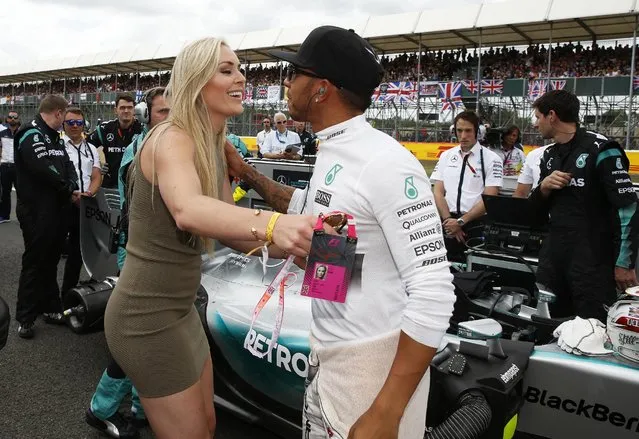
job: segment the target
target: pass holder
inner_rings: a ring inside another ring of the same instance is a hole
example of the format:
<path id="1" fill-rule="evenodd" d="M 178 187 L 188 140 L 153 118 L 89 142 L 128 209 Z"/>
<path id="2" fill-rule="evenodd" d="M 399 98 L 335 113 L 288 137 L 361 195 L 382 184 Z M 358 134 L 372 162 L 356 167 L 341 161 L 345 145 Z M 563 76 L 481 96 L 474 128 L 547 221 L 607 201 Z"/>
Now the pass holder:
<path id="1" fill-rule="evenodd" d="M 354 216 L 341 212 L 332 212 L 325 215 L 320 214 L 315 226 L 301 291 L 301 295 L 313 298 L 326 300 L 341 303 L 345 302 L 350 281 L 354 266 L 357 243 L 357 236 Z M 339 230 L 347 226 L 346 236 L 329 234 L 324 231 L 324 223 L 327 223 Z M 336 219 L 340 220 L 336 227 L 333 223 Z"/>

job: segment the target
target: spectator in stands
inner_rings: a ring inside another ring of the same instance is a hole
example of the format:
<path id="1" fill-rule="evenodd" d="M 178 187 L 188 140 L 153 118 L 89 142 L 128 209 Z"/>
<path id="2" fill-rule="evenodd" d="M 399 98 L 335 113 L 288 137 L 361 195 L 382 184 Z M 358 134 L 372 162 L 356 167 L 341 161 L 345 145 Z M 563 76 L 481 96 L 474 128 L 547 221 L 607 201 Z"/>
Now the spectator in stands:
<path id="1" fill-rule="evenodd" d="M 503 176 L 513 176 L 519 174 L 523 166 L 525 159 L 525 155 L 520 144 L 520 129 L 514 125 L 509 127 L 508 127 L 501 137 L 501 146 L 498 148 L 491 148 L 501 159 L 503 163 Z"/>
<path id="2" fill-rule="evenodd" d="M 106 160 L 107 170 L 102 183 L 102 187 L 109 188 L 117 188 L 117 178 L 122 156 L 126 147 L 142 132 L 142 124 L 134 118 L 134 99 L 130 94 L 122 93 L 116 96 L 115 107 L 117 118 L 112 120 L 101 123 L 89 136 L 89 142 L 97 147 L 103 146 Z"/>
<path id="3" fill-rule="evenodd" d="M 286 116 L 283 113 L 279 112 L 274 115 L 274 118 L 276 129 L 271 131 L 265 138 L 265 140 L 260 150 L 264 158 L 298 160 L 301 158 L 300 154 L 286 152 L 286 148 L 290 145 L 295 145 L 299 146 L 301 142 L 299 135 L 295 132 L 288 130 L 286 126 L 287 120 Z"/>
<path id="4" fill-rule="evenodd" d="M 65 133 L 63 138 L 66 151 L 74 166 L 78 179 L 80 195 L 90 197 L 94 196 L 100 188 L 101 182 L 101 166 L 98 153 L 94 145 L 92 145 L 84 138 L 83 131 L 85 120 L 83 111 L 77 107 L 69 107 L 66 113 L 63 127 Z M 68 209 L 68 234 L 67 259 L 65 265 L 62 289 L 62 295 L 78 284 L 82 263 L 82 258 L 80 244 L 80 197 Z"/>
<path id="5" fill-rule="evenodd" d="M 271 131 L 271 119 L 268 117 L 264 117 L 263 121 L 262 122 L 263 130 L 257 133 L 256 140 L 258 151 L 261 155 L 261 149 L 264 143 L 264 141 L 266 137 Z"/>
<path id="6" fill-rule="evenodd" d="M 295 128 L 296 132 L 300 138 L 301 143 L 303 147 L 303 156 L 311 155 L 315 155 L 317 152 L 316 142 L 317 144 L 317 138 L 306 130 L 306 122 L 295 122 Z"/>
<path id="7" fill-rule="evenodd" d="M 16 111 L 10 111 L 6 119 L 6 124 L 0 126 L 0 224 L 9 222 L 11 209 L 11 192 L 16 183 L 16 175 L 14 159 L 14 135 L 18 130 L 20 125 L 19 116 Z"/>
<path id="8" fill-rule="evenodd" d="M 63 96 L 47 95 L 41 102 L 35 119 L 18 130 L 14 138 L 17 200 L 16 212 L 24 238 L 24 251 L 17 295 L 16 318 L 19 324 L 18 335 L 22 338 L 32 338 L 34 334 L 34 323 L 38 315 L 42 315 L 45 323 L 64 324 L 62 313 L 59 286 L 57 282 L 57 268 L 65 237 L 68 229 L 66 225 L 67 211 L 80 195 L 76 171 L 65 150 L 64 142 L 59 136 L 68 102 Z"/>
<path id="9" fill-rule="evenodd" d="M 431 176 L 434 182 L 434 191 L 435 201 L 447 235 L 445 241 L 449 260 L 460 262 L 465 260 L 464 255 L 467 240 L 482 236 L 482 219 L 486 212 L 481 194 L 497 195 L 502 184 L 503 165 L 499 156 L 479 143 L 477 137 L 479 130 L 479 118 L 473 111 L 465 111 L 458 114 L 454 121 L 455 131 L 461 145 L 443 152 Z"/>

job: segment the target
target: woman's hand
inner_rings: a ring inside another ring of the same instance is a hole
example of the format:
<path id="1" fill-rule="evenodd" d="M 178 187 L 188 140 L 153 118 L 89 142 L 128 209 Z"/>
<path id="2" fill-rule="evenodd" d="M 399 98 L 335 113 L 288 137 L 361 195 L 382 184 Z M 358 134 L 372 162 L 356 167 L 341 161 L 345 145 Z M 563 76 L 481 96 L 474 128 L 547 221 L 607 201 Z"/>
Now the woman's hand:
<path id="1" fill-rule="evenodd" d="M 273 243 L 287 253 L 304 258 L 308 255 L 313 235 L 313 229 L 317 221 L 316 217 L 305 215 L 281 215 L 274 226 L 273 233 Z"/>

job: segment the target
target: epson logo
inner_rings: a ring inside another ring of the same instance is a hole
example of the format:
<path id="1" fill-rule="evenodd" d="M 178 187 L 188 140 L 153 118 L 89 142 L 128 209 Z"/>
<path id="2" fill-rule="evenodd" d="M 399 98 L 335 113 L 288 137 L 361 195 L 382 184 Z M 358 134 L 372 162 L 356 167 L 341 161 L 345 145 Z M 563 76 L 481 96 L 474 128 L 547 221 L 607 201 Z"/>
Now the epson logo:
<path id="1" fill-rule="evenodd" d="M 617 427 L 624 428 L 628 430 L 634 429 L 635 432 L 639 432 L 639 418 L 635 417 L 629 417 L 619 412 L 612 411 L 606 405 L 597 403 L 589 404 L 583 399 L 577 401 L 554 395 L 548 395 L 548 391 L 529 386 L 526 391 L 524 397 L 527 402 L 572 414 L 576 416 L 580 416 L 600 422 L 609 423 Z"/>
<path id="2" fill-rule="evenodd" d="M 419 203 L 415 205 L 410 206 L 406 208 L 396 212 L 398 217 L 400 218 L 403 216 L 407 215 L 407 214 L 415 212 L 427 207 L 432 206 L 433 202 L 432 200 L 428 200 Z"/>
<path id="3" fill-rule="evenodd" d="M 111 225 L 111 214 L 94 207 L 87 206 L 85 211 L 85 215 L 87 219 L 95 218 L 96 220 L 101 222 L 109 226 Z"/>
<path id="4" fill-rule="evenodd" d="M 302 378 L 306 378 L 308 371 L 308 357 L 299 351 L 291 355 L 291 351 L 287 347 L 278 343 L 264 358 L 268 362 L 275 365 L 276 367 L 284 369 L 289 372 L 294 373 Z M 258 333 L 253 329 L 245 336 L 244 349 L 248 349 L 250 345 L 255 351 L 263 353 L 269 350 L 271 339 L 267 338 L 263 335 Z"/>
<path id="5" fill-rule="evenodd" d="M 505 372 L 506 373 L 500 374 L 500 379 L 505 383 L 503 384 L 507 384 L 519 373 L 520 369 L 515 364 L 511 364 L 513 365 Z"/>
<path id="6" fill-rule="evenodd" d="M 438 238 L 438 240 L 431 242 L 427 244 L 423 244 L 413 249 L 416 257 L 422 256 L 428 253 L 434 252 L 441 249 L 446 248 L 442 240 Z"/>
<path id="7" fill-rule="evenodd" d="M 322 205 L 326 207 L 329 207 L 332 196 L 332 194 L 319 190 L 317 190 L 316 193 L 315 198 L 315 202 Z"/>

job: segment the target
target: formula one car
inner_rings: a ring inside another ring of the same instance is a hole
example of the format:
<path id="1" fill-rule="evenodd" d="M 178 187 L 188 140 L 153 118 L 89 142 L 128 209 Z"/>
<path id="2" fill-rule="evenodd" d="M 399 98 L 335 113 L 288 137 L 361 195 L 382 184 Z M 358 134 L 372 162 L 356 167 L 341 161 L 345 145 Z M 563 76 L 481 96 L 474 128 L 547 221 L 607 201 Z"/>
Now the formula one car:
<path id="1" fill-rule="evenodd" d="M 469 322 L 451 322 L 460 335 L 446 335 L 432 366 L 431 401 L 429 405 L 427 438 L 446 437 L 438 427 L 456 421 L 455 438 L 490 438 L 513 437 L 516 428 L 518 438 L 632 438 L 639 432 L 639 413 L 633 407 L 634 398 L 639 390 L 639 365 L 619 357 L 591 358 L 564 353 L 554 342 L 532 347 L 537 338 L 548 339 L 548 332 L 562 322 L 543 316 L 552 294 L 543 291 L 536 307 L 526 305 L 521 292 L 494 292 L 495 296 L 470 299 L 457 287 L 458 301 L 453 319 L 461 313 L 476 316 L 477 320 Z M 299 294 L 302 276 L 298 268 L 298 279 L 286 289 L 283 325 L 277 344 L 263 359 L 248 351 L 267 352 L 278 301 L 273 299 L 263 310 L 253 329 L 249 331 L 254 308 L 268 285 L 279 270 L 277 261 L 269 260 L 266 275 L 259 257 L 241 255 L 223 247 L 211 258 L 205 257 L 202 266 L 202 280 L 196 303 L 210 341 L 216 371 L 216 403 L 248 421 L 265 426 L 283 437 L 298 438 L 301 434 L 301 411 L 305 377 L 308 369 L 308 335 L 311 317 L 310 300 Z M 502 333 L 491 324 L 500 320 L 512 339 L 495 339 Z M 483 431 L 479 432 L 468 426 L 481 425 Z M 482 319 L 490 312 L 495 321 Z"/>
<path id="2" fill-rule="evenodd" d="M 463 286 L 472 274 L 455 276 L 457 300 L 449 334 L 445 336 L 431 367 L 431 393 L 425 437 L 431 439 L 448 438 L 569 438 L 635 437 L 639 431 L 639 415 L 634 408 L 634 397 L 639 391 L 639 364 L 614 356 L 591 358 L 564 353 L 552 340 L 552 332 L 562 321 L 549 317 L 547 305 L 554 296 L 542 290 L 532 295 L 521 288 L 491 287 L 483 294 L 475 294 Z M 300 295 L 302 272 L 294 267 L 298 279 L 286 288 L 283 324 L 277 343 L 267 355 L 259 358 L 249 351 L 266 353 L 269 349 L 278 300 L 269 301 L 250 331 L 253 309 L 284 261 L 268 260 L 265 273 L 259 257 L 239 254 L 220 246 L 212 257 L 203 255 L 201 285 L 196 297 L 196 305 L 209 340 L 214 360 L 216 384 L 215 404 L 252 423 L 258 424 L 285 438 L 300 438 L 301 412 L 305 378 L 308 371 L 308 338 L 311 316 L 310 299 Z M 65 296 L 69 326 L 77 333 L 99 329 L 108 297 L 116 281 L 115 251 L 119 211 L 115 194 L 101 191 L 97 197 L 82 199 L 82 249 L 85 266 L 96 282 L 73 290 Z"/>

